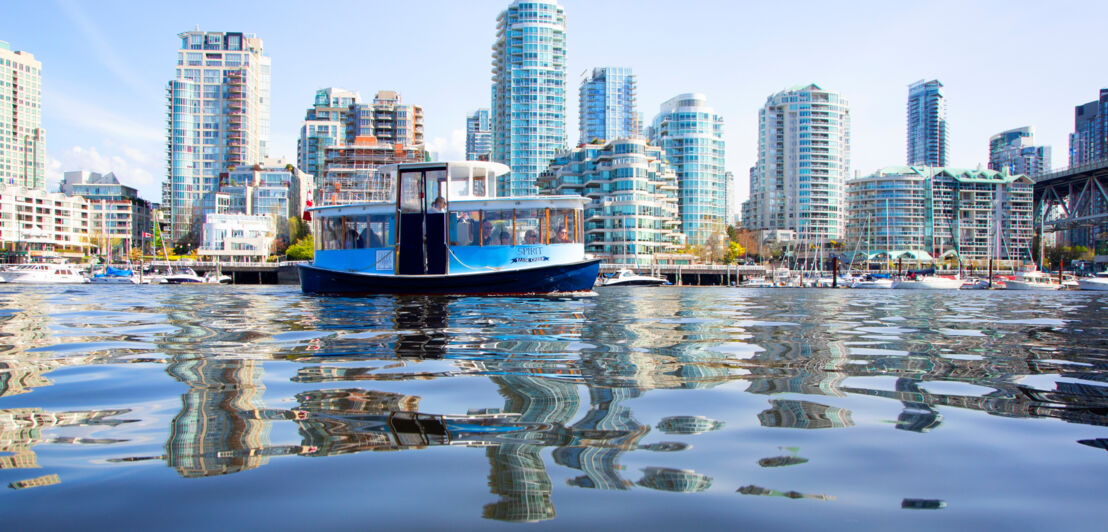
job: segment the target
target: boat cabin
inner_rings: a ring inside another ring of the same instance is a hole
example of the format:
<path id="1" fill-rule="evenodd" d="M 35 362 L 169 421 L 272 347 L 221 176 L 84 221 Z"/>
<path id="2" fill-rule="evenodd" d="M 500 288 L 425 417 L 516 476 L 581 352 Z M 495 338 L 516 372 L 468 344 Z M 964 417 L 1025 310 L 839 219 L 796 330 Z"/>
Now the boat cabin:
<path id="1" fill-rule="evenodd" d="M 584 256 L 583 206 L 588 199 L 580 196 L 547 196 L 503 197 L 496 194 L 498 178 L 508 175 L 509 168 L 503 164 L 477 161 L 391 165 L 382 167 L 379 176 L 386 192 L 384 201 L 311 208 L 316 247 L 314 264 L 318 267 L 342 271 L 389 275 L 443 275 L 475 273 L 569 263 L 582 260 Z"/>

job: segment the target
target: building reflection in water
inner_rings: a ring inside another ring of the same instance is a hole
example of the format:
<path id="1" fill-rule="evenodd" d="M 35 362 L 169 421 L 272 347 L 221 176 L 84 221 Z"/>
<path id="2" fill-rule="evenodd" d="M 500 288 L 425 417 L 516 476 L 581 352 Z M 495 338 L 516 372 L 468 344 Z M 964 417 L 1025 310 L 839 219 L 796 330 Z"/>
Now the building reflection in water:
<path id="1" fill-rule="evenodd" d="M 739 488 L 736 492 L 746 495 L 771 496 L 795 499 L 831 500 L 835 500 L 834 496 L 819 494 L 806 494 L 791 490 L 787 491 L 780 491 L 761 487 L 753 485 L 748 485 Z"/>
<path id="2" fill-rule="evenodd" d="M 636 484 L 645 487 L 658 490 L 678 492 L 695 492 L 704 491 L 711 487 L 712 479 L 708 476 L 689 470 L 652 467 L 643 469 L 644 475 Z"/>
<path id="3" fill-rule="evenodd" d="M 780 427 L 806 429 L 833 428 L 840 428 L 853 426 L 853 422 L 849 411 L 841 408 L 800 400 L 770 400 L 771 408 L 758 414 L 759 420 L 764 427 Z"/>
<path id="4" fill-rule="evenodd" d="M 172 377 L 189 386 L 182 398 L 182 409 L 173 419 L 166 448 L 168 464 L 184 477 L 203 477 L 245 471 L 263 465 L 269 460 L 264 451 L 269 445 L 270 421 L 262 417 L 264 406 L 261 401 L 264 390 L 261 365 L 250 360 L 241 360 L 198 357 L 176 357 L 166 370 Z"/>

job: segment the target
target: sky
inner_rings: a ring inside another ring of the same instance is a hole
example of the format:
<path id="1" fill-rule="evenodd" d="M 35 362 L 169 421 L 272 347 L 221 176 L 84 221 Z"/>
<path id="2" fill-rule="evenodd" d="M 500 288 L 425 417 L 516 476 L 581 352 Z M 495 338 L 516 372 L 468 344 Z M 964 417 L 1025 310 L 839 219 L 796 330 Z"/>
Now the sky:
<path id="1" fill-rule="evenodd" d="M 638 77 L 638 108 L 649 124 L 664 101 L 682 93 L 702 93 L 725 120 L 726 168 L 736 175 L 740 200 L 747 198 L 749 169 L 757 160 L 757 113 L 771 94 L 807 82 L 841 93 L 849 100 L 852 126 L 851 176 L 906 162 L 906 87 L 919 79 L 937 79 L 945 85 L 951 166 L 974 167 L 987 163 L 989 136 L 1022 125 L 1036 127 L 1036 144 L 1052 146 L 1054 167 L 1065 166 L 1075 106 L 1096 99 L 1100 89 L 1108 87 L 1108 69 L 1102 56 L 1103 4 L 1096 1 L 898 1 L 790 2 L 610 0 L 559 0 L 567 15 L 567 144 L 575 145 L 578 138 L 578 88 L 584 72 L 600 66 L 629 66 Z M 300 125 L 317 89 L 333 86 L 358 91 L 368 100 L 379 90 L 399 90 L 404 102 L 423 106 L 426 146 L 443 160 L 464 159 L 465 115 L 490 103 L 491 65 L 497 15 L 511 3 L 506 0 L 304 1 L 190 1 L 186 2 L 3 0 L 0 39 L 35 56 L 43 64 L 43 109 L 48 187 L 55 190 L 64 170 L 111 171 L 149 200 L 157 202 L 166 171 L 166 84 L 174 77 L 180 33 L 198 27 L 205 31 L 239 31 L 259 36 L 272 63 L 270 155 L 295 161 Z"/>

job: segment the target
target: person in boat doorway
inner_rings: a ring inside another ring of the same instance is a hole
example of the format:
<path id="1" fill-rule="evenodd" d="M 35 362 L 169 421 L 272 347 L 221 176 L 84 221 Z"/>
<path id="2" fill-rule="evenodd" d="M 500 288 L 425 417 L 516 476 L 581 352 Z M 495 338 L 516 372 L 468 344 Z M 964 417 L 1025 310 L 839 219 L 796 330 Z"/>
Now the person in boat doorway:
<path id="1" fill-rule="evenodd" d="M 429 212 L 436 213 L 441 213 L 445 212 L 446 208 L 446 200 L 442 196 L 438 196 L 435 200 Z"/>
<path id="2" fill-rule="evenodd" d="M 537 233 L 533 230 L 529 230 L 525 233 L 524 242 L 525 245 L 529 245 L 538 244 Z"/>

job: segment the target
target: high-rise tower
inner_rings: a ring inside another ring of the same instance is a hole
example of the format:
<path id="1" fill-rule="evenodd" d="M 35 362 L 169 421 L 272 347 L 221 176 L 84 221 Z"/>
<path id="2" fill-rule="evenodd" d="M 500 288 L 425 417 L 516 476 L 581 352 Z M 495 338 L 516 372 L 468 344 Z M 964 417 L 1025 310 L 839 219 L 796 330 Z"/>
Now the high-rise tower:
<path id="1" fill-rule="evenodd" d="M 1069 138 L 1069 162 L 1071 166 L 1083 164 L 1108 157 L 1108 89 L 1101 89 L 1099 99 L 1076 107 L 1075 112 L 1074 131 Z"/>
<path id="2" fill-rule="evenodd" d="M 699 94 L 681 94 L 663 103 L 647 134 L 652 144 L 662 147 L 677 176 L 679 214 L 682 229 L 690 245 L 703 245 L 714 235 L 724 235 L 726 211 L 725 144 L 723 138 L 723 117 L 708 106 L 706 96 Z"/>
<path id="3" fill-rule="evenodd" d="M 489 160 L 492 147 L 492 127 L 489 109 L 482 108 L 467 116 L 466 125 L 466 160 Z"/>
<path id="4" fill-rule="evenodd" d="M 948 136 L 946 116 L 946 104 L 942 84 L 937 80 L 926 81 L 921 80 L 909 86 L 909 95 L 907 105 L 907 165 L 946 166 L 948 162 Z"/>
<path id="5" fill-rule="evenodd" d="M 235 32 L 208 32 L 197 30 L 180 33 L 181 45 L 177 55 L 176 77 L 168 83 L 167 93 L 168 107 L 168 197 L 162 199 L 169 204 L 171 222 L 169 240 L 176 242 L 186 236 L 198 224 L 202 196 L 218 189 L 220 172 L 235 166 L 259 163 L 267 154 L 270 113 L 270 58 L 263 55 L 262 40 L 253 35 Z"/>
<path id="6" fill-rule="evenodd" d="M 25 51 L 11 51 L 8 43 L 0 40 L 0 101 L 4 101 L 0 108 L 0 184 L 17 186 L 32 189 L 45 190 L 45 134 L 42 127 L 41 64 L 33 55 Z"/>
<path id="7" fill-rule="evenodd" d="M 506 164 L 512 169 L 508 178 L 496 184 L 500 194 L 525 195 L 537 193 L 536 179 L 554 157 L 566 144 L 565 120 L 566 110 L 566 18 L 564 9 L 553 0 L 521 0 L 512 3 L 497 19 L 497 38 L 493 48 L 493 76 L 492 99 L 493 145 L 492 160 Z"/>
<path id="8" fill-rule="evenodd" d="M 618 67 L 593 68 L 590 75 L 582 79 L 579 96 L 579 114 L 580 132 L 579 143 L 583 144 L 595 141 L 608 141 L 633 137 L 641 135 L 641 118 L 636 109 L 636 79 L 630 68 Z"/>
<path id="9" fill-rule="evenodd" d="M 759 114 L 759 137 L 757 166 L 751 171 L 750 198 L 743 207 L 744 215 L 743 225 L 749 229 L 794 230 L 798 238 L 813 241 L 823 241 L 842 237 L 844 228 L 844 188 L 850 165 L 850 117 L 848 100 L 836 92 L 825 90 L 814 84 L 792 88 L 770 96 Z"/>

